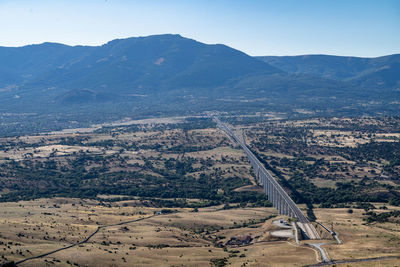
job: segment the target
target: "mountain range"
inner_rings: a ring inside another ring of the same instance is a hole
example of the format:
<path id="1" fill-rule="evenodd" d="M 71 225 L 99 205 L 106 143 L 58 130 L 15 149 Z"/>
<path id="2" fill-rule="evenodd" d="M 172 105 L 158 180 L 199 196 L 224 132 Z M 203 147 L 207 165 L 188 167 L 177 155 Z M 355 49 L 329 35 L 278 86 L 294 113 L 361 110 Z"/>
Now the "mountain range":
<path id="1" fill-rule="evenodd" d="M 324 55 L 285 56 L 281 57 L 272 56 L 258 57 L 259 59 L 288 73 L 304 74 L 308 74 L 329 79 L 352 82 L 357 85 L 369 88 L 396 89 L 400 88 L 400 53 L 393 55 L 385 56 L 374 58 L 366 58 Z"/>
<path id="2" fill-rule="evenodd" d="M 70 46 L 54 43 L 47 43 L 17 47 L 0 47 L 0 114 L 11 113 L 28 113 L 59 116 L 71 115 L 70 119 L 76 121 L 98 121 L 127 116 L 157 116 L 169 114 L 196 113 L 213 110 L 241 113 L 263 111 L 276 111 L 290 113 L 298 109 L 307 109 L 314 113 L 345 114 L 394 114 L 399 113 L 400 89 L 400 54 L 373 58 L 365 58 L 319 55 L 313 55 L 278 57 L 271 56 L 261 57 L 252 57 L 242 52 L 221 44 L 206 44 L 177 35 L 167 34 L 114 40 L 100 46 Z"/>

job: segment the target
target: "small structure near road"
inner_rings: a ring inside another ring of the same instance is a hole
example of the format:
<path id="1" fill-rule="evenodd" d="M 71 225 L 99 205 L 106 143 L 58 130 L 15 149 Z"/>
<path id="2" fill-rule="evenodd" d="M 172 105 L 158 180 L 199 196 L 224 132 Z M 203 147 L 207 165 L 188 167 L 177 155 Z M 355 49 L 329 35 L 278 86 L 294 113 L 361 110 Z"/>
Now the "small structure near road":
<path id="1" fill-rule="evenodd" d="M 275 230 L 270 232 L 271 237 L 282 238 L 286 239 L 289 238 L 295 239 L 295 234 L 292 225 L 291 225 L 286 221 L 282 219 L 277 220 L 273 221 L 273 225 L 277 226 L 278 227 L 282 229 L 278 230 Z"/>
<path id="2" fill-rule="evenodd" d="M 273 224 L 281 228 L 286 228 L 288 229 L 293 227 L 286 221 L 282 219 L 280 219 L 278 220 L 273 221 Z"/>

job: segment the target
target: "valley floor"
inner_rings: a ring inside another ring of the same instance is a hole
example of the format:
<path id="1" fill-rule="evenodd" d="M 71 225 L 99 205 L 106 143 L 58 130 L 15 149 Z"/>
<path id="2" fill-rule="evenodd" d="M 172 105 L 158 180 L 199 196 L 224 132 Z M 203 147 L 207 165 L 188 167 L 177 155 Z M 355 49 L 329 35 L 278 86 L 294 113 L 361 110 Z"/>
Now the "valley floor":
<path id="1" fill-rule="evenodd" d="M 329 260 L 344 261 L 343 266 L 400 266 L 400 246 L 400 152 L 400 118 L 318 118 L 306 120 L 273 120 L 269 118 L 227 117 L 220 118 L 231 124 L 237 133 L 244 136 L 249 146 L 293 199 L 310 219 L 314 219 L 337 232 L 344 244 L 338 245 L 327 231 L 316 226 L 324 240 L 294 242 L 291 238 L 275 237 L 271 233 L 281 229 L 272 222 L 281 218 L 277 214 L 255 179 L 245 154 L 208 118 L 187 118 L 180 120 L 153 121 L 124 125 L 110 125 L 87 132 L 60 132 L 49 134 L 0 138 L 0 258 L 22 263 L 17 266 L 276 266 L 304 266 L 317 264 L 322 260 L 319 252 L 310 246 L 309 242 L 326 243 L 323 247 Z M 36 259 L 24 260 L 68 246 L 72 247 Z M 357 262 L 351 261 L 378 257 L 379 261 Z"/>
<path id="2" fill-rule="evenodd" d="M 133 201 L 123 201 L 106 204 L 98 201 L 64 198 L 55 198 L 30 201 L 3 203 L 0 212 L 0 256 L 16 262 L 82 241 L 100 226 L 105 226 L 86 243 L 37 259 L 29 260 L 17 266 L 179 266 L 224 266 L 224 263 L 233 266 L 301 266 L 315 264 L 321 260 L 317 252 L 305 244 L 315 241 L 301 241 L 299 246 L 291 239 L 271 237 L 270 232 L 279 229 L 272 221 L 278 218 L 274 208 L 243 208 L 225 209 L 221 206 L 201 208 L 196 211 L 187 208 L 167 209 L 140 206 Z M 338 246 L 322 228 L 317 228 L 326 239 L 321 242 L 332 244 L 324 246 L 329 257 L 334 260 L 357 259 L 388 256 L 400 256 L 400 229 L 398 225 L 378 224 L 364 225 L 362 210 L 354 210 L 353 215 L 342 209 L 316 209 L 316 213 L 321 222 L 327 225 L 332 222 L 344 243 Z M 380 266 L 393 266 L 400 263 L 400 258 L 379 261 Z M 351 263 L 350 266 L 374 266 L 374 263 Z M 227 241 L 236 239 L 242 240 L 239 246 Z M 252 241 L 247 245 L 244 237 L 248 238 Z M 141 221 L 131 222 L 140 218 L 145 218 Z"/>

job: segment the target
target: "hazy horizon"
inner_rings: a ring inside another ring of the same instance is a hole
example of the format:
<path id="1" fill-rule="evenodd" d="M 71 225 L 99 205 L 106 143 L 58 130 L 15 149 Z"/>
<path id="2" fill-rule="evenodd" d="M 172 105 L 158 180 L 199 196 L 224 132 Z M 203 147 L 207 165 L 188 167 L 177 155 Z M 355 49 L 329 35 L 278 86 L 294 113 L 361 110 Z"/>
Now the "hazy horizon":
<path id="1" fill-rule="evenodd" d="M 94 45 L 76 44 L 71 45 L 63 43 L 47 41 L 39 43 L 34 43 L 18 46 L 0 46 L 1 47 L 6 47 L 15 48 L 34 45 L 41 45 L 46 43 L 50 43 L 63 45 L 70 46 L 87 46 L 92 47 L 101 46 L 106 44 L 111 41 L 119 39 L 140 38 L 151 37 L 149 36 L 166 35 L 179 35 L 185 38 L 188 38 L 188 37 L 182 35 L 178 33 L 160 33 L 162 34 L 158 34 L 143 36 L 135 36 L 116 38 L 105 42 L 98 45 Z M 400 54 L 400 52 L 391 54 L 386 54 L 375 56 L 359 56 L 349 55 L 327 54 L 316 53 L 306 54 L 294 54 L 270 55 L 249 55 L 254 57 L 273 56 L 279 57 L 292 56 L 316 56 L 320 55 L 325 56 L 351 57 L 368 58 L 373 58 L 382 57 Z M 219 43 L 207 43 L 191 38 L 189 38 L 199 42 L 212 45 L 215 44 L 220 44 L 225 45 L 227 44 Z M 234 47 L 228 46 L 230 47 L 238 50 L 245 53 L 245 51 L 242 51 Z"/>
<path id="2" fill-rule="evenodd" d="M 295 1 L 291 0 L 281 1 L 222 1 L 161 1 L 157 0 L 145 1 L 107 0 L 103 1 L 91 0 L 85 2 L 60 0 L 56 1 L 41 0 L 32 2 L 25 0 L 17 1 L 1 0 L 0 5 L 0 25 L 2 25 L 2 34 L 0 38 L 0 46 L 14 47 L 47 42 L 53 42 L 71 45 L 86 45 L 95 46 L 103 44 L 113 39 L 171 33 L 177 34 L 209 44 L 219 43 L 224 44 L 253 56 L 286 56 L 312 54 L 322 54 L 363 57 L 375 57 L 400 53 L 400 37 L 397 32 L 400 27 L 400 2 L 391 0 L 379 1 Z"/>

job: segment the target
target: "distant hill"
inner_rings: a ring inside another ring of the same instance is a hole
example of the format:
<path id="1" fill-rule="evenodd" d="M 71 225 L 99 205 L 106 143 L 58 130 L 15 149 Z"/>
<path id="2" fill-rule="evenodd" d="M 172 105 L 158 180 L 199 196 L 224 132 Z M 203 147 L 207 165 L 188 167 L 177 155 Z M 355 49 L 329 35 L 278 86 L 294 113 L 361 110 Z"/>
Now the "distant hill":
<path id="1" fill-rule="evenodd" d="M 343 56 L 317 55 L 287 56 L 278 57 L 276 56 L 257 57 L 267 63 L 286 72 L 296 74 L 307 74 L 325 78 L 343 81 L 351 81 L 356 85 L 371 88 L 381 88 L 385 89 L 392 88 L 400 88 L 400 54 L 386 56 L 374 58 L 347 57 Z"/>
<path id="2" fill-rule="evenodd" d="M 239 113 L 269 112 L 273 111 L 298 116 L 297 110 L 307 110 L 307 114 L 329 115 L 398 114 L 400 97 L 399 82 L 399 55 L 376 58 L 335 57 L 322 55 L 289 57 L 252 57 L 242 52 L 221 44 L 206 44 L 177 35 L 168 34 L 113 40 L 101 46 L 70 46 L 53 43 L 46 43 L 21 47 L 0 47 L 0 122 L 6 132 L 16 131 L 26 122 L 37 131 L 41 129 L 85 125 L 127 117 L 139 117 L 196 114 L 212 110 Z"/>

